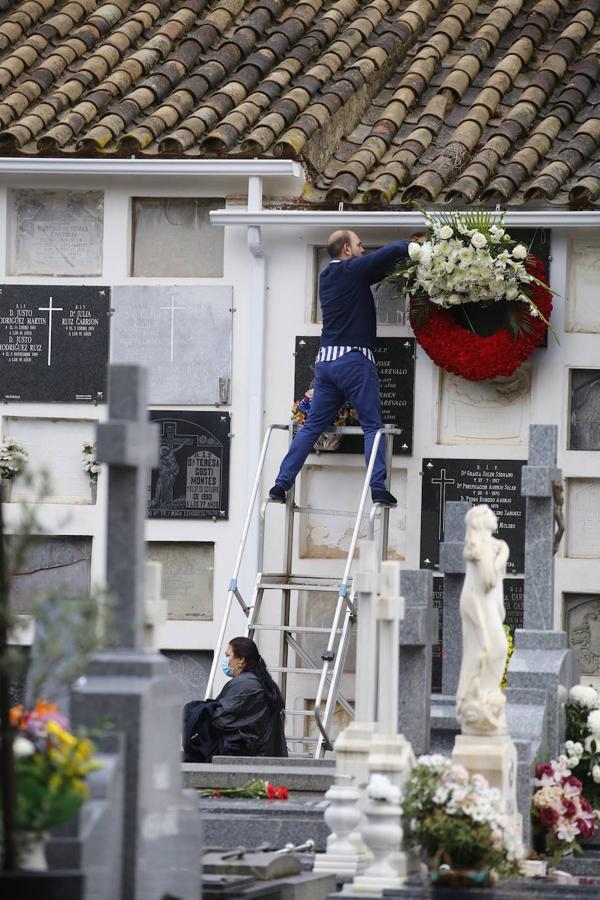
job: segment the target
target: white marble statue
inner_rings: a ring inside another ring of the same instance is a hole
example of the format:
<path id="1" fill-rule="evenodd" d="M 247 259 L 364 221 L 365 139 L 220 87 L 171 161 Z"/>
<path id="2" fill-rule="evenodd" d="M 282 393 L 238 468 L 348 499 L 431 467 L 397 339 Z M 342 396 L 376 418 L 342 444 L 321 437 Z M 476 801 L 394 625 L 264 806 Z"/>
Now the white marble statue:
<path id="1" fill-rule="evenodd" d="M 505 542 L 492 536 L 497 529 L 497 518 L 487 505 L 479 505 L 470 509 L 466 516 L 466 535 L 463 555 L 466 562 L 466 573 L 460 600 L 460 611 L 462 622 L 463 656 L 457 693 L 457 715 L 463 734 L 476 735 L 506 734 L 505 697 L 500 686 L 506 662 L 508 643 L 503 627 L 505 612 L 503 596 L 503 581 L 510 550 Z"/>

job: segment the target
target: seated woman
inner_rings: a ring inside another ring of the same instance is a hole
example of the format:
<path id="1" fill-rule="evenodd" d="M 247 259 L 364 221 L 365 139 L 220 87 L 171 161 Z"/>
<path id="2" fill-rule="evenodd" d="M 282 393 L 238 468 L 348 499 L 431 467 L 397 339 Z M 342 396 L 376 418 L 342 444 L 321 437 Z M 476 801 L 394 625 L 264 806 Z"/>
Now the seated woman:
<path id="1" fill-rule="evenodd" d="M 278 686 L 271 677 L 254 641 L 245 637 L 236 637 L 229 642 L 222 664 L 223 672 L 231 679 L 215 700 L 188 702 L 184 708 L 183 736 L 184 762 L 210 762 L 215 755 L 259 756 L 284 757 L 288 755 L 284 732 L 284 701 Z"/>

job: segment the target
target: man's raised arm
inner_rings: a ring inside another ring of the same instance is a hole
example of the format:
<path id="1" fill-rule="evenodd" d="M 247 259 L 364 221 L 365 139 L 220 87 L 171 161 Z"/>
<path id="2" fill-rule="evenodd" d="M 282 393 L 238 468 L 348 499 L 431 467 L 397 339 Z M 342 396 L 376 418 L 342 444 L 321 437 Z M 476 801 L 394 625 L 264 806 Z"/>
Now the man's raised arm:
<path id="1" fill-rule="evenodd" d="M 367 279 L 369 284 L 374 284 L 382 280 L 389 272 L 396 261 L 408 256 L 408 240 L 399 240 L 385 245 L 378 249 L 351 260 L 350 265 L 354 271 Z"/>

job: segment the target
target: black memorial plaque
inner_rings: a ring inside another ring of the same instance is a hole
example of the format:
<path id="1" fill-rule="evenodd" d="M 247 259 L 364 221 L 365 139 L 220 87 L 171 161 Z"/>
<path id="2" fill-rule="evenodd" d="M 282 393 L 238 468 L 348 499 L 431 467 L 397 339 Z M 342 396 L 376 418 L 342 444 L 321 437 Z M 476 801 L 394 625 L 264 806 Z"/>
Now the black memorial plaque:
<path id="1" fill-rule="evenodd" d="M 393 338 L 378 338 L 374 354 L 380 381 L 380 389 L 383 424 L 390 424 L 402 429 L 402 434 L 394 438 L 394 450 L 396 454 L 408 455 L 412 453 L 413 433 L 414 399 L 415 340 L 411 338 Z M 314 378 L 315 360 L 319 347 L 319 336 L 298 336 L 295 343 L 295 359 L 294 400 L 301 400 L 307 390 L 313 386 Z M 356 453 L 363 453 L 363 438 L 358 436 L 345 436 L 337 452 Z"/>
<path id="2" fill-rule="evenodd" d="M 110 290 L 106 287 L 90 286 L 34 285 L 11 284 L 0 287 L 0 379 L 2 400 L 8 401 L 53 402 L 104 401 L 109 345 Z"/>
<path id="3" fill-rule="evenodd" d="M 148 517 L 153 518 L 228 518 L 229 482 L 230 414 L 214 411 L 193 412 L 181 411 L 150 411 L 150 420 L 159 424 L 160 432 L 159 467 L 152 470 L 148 504 Z"/>
<path id="4" fill-rule="evenodd" d="M 432 648 L 432 693 L 441 693 L 442 689 L 443 630 L 443 594 L 444 578 L 440 574 L 433 577 L 433 605 L 438 612 L 439 620 L 438 639 Z M 505 624 L 509 626 L 511 634 L 514 638 L 515 629 L 523 627 L 523 617 L 524 583 L 522 578 L 505 578 L 503 586 L 505 612 L 506 610 Z"/>
<path id="5" fill-rule="evenodd" d="M 444 538 L 444 506 L 447 501 L 468 501 L 474 504 L 488 504 L 498 518 L 498 537 L 506 541 L 511 551 L 507 569 L 511 573 L 522 573 L 524 568 L 525 502 L 521 495 L 521 471 L 524 461 L 512 460 L 424 459 L 422 471 L 421 567 L 437 569 L 439 561 L 439 544 Z"/>

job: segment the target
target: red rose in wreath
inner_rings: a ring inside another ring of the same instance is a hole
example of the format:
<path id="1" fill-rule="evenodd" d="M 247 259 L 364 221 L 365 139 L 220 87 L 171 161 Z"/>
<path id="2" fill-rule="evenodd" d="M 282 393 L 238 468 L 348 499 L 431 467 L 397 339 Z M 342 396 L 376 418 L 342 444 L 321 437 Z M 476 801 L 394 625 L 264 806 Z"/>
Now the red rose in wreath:
<path id="1" fill-rule="evenodd" d="M 549 320 L 552 309 L 552 293 L 535 282 L 531 282 L 531 299 L 542 316 L 533 316 L 527 312 L 530 330 L 523 330 L 515 336 L 508 327 L 501 328 L 492 335 L 484 336 L 475 333 L 457 322 L 450 309 L 432 305 L 430 317 L 426 323 L 419 325 L 411 318 L 411 324 L 417 340 L 431 359 L 440 367 L 463 378 L 474 381 L 489 380 L 499 376 L 510 376 L 544 341 L 547 327 L 544 320 Z M 546 284 L 543 264 L 535 256 L 528 256 L 526 268 L 529 273 Z"/>

